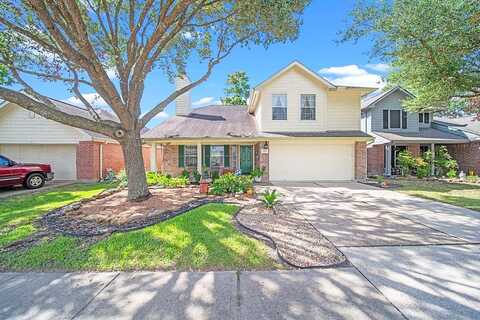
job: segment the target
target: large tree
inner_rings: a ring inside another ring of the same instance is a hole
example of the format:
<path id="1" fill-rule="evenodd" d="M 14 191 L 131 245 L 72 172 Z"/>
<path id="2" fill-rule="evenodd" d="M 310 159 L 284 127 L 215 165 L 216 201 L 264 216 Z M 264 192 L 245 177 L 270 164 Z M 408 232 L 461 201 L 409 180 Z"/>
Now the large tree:
<path id="1" fill-rule="evenodd" d="M 247 73 L 243 71 L 237 71 L 229 74 L 226 82 L 227 86 L 224 91 L 226 95 L 222 100 L 222 103 L 232 105 L 246 105 L 250 93 L 250 89 L 249 80 Z"/>
<path id="2" fill-rule="evenodd" d="M 390 63 L 393 68 L 388 80 L 392 84 L 399 84 L 413 91 L 417 98 L 407 101 L 406 105 L 413 110 L 428 108 L 435 110 L 448 110 L 449 106 L 457 107 L 467 105 L 478 108 L 480 95 L 480 0 L 384 0 L 358 4 L 351 14 L 352 19 L 347 30 L 343 34 L 342 40 L 356 40 L 363 38 L 374 40 L 373 54 Z"/>
<path id="3" fill-rule="evenodd" d="M 179 96 L 207 79 L 215 66 L 228 56 L 235 47 L 254 44 L 268 47 L 271 43 L 295 40 L 298 33 L 302 13 L 309 0 L 140 0 L 0 0 L 0 57 L 1 61 L 0 76 L 3 81 L 14 81 L 13 85 L 0 85 L 0 97 L 47 118 L 64 124 L 97 132 L 117 140 L 122 145 L 128 179 L 128 194 L 130 200 L 140 200 L 149 196 L 141 150 L 140 130 L 154 117 Z M 153 70 L 159 69 L 172 81 L 175 77 L 187 75 L 189 64 L 200 63 L 204 68 L 204 73 L 185 87 L 175 90 L 161 100 L 152 105 L 148 112 L 142 114 L 140 107 L 146 79 Z M 66 84 L 91 113 L 90 119 L 65 113 L 60 110 L 31 83 L 32 77 Z M 94 107 L 82 94 L 88 88 L 98 93 L 105 101 L 118 118 L 118 122 L 102 120 Z M 113 69 L 118 79 L 113 82 L 109 75 Z"/>

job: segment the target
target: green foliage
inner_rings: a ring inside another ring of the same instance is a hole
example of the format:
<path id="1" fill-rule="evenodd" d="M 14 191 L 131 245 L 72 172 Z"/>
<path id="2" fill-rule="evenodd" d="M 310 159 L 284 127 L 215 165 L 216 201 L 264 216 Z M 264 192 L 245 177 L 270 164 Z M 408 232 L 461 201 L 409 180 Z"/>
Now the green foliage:
<path id="1" fill-rule="evenodd" d="M 431 167 L 429 163 L 424 158 L 420 157 L 416 157 L 415 159 L 415 163 L 416 175 L 418 178 L 424 178 L 430 175 L 431 171 Z"/>
<path id="2" fill-rule="evenodd" d="M 379 175 L 375 176 L 375 179 L 378 184 L 383 184 L 385 181 L 385 177 L 382 175 Z"/>
<path id="3" fill-rule="evenodd" d="M 265 171 L 257 167 L 255 168 L 251 171 L 250 175 L 253 179 L 260 178 L 263 176 L 264 172 Z"/>
<path id="4" fill-rule="evenodd" d="M 262 200 L 267 208 L 273 208 L 276 203 L 278 203 L 279 199 L 279 195 L 275 189 L 271 190 L 267 190 L 263 193 L 262 198 Z"/>
<path id="5" fill-rule="evenodd" d="M 415 167 L 415 159 L 412 153 L 408 151 L 402 151 L 398 153 L 397 159 L 399 167 L 400 167 L 401 173 L 404 176 L 411 173 L 412 169 Z"/>
<path id="6" fill-rule="evenodd" d="M 451 155 L 448 153 L 448 149 L 444 146 L 440 146 L 440 147 L 436 149 L 435 156 L 435 161 L 434 161 L 438 176 L 456 176 L 458 168 L 457 160 L 452 159 Z"/>
<path id="7" fill-rule="evenodd" d="M 219 195 L 238 193 L 245 193 L 249 189 L 253 187 L 253 182 L 251 176 L 237 176 L 231 173 L 227 173 L 214 180 L 210 190 L 212 194 Z"/>
<path id="8" fill-rule="evenodd" d="M 193 179 L 193 182 L 197 184 L 200 182 L 202 176 L 198 171 L 194 170 L 191 174 Z"/>
<path id="9" fill-rule="evenodd" d="M 128 178 L 125 169 L 123 169 L 117 174 L 116 178 L 119 182 L 119 187 L 126 187 L 128 184 Z"/>
<path id="10" fill-rule="evenodd" d="M 479 181 L 479 177 L 475 175 L 469 175 L 465 177 L 466 181 L 470 183 L 477 183 Z"/>
<path id="11" fill-rule="evenodd" d="M 217 180 L 220 176 L 220 174 L 218 170 L 213 170 L 215 171 L 211 171 L 211 175 L 210 173 L 211 177 L 212 181 L 213 181 Z"/>
<path id="12" fill-rule="evenodd" d="M 242 71 L 238 71 L 228 75 L 227 84 L 228 87 L 225 90 L 226 97 L 222 98 L 222 103 L 230 105 L 247 105 L 247 100 L 250 94 L 250 89 L 249 80 L 246 72 Z"/>
<path id="13" fill-rule="evenodd" d="M 147 183 L 150 187 L 151 186 L 155 185 L 167 188 L 175 188 L 184 187 L 189 184 L 189 178 L 182 175 L 178 177 L 173 177 L 159 173 L 155 172 L 147 172 Z"/>
<path id="14" fill-rule="evenodd" d="M 352 20 L 348 29 L 343 32 L 342 41 L 374 37 L 375 44 L 372 54 L 390 63 L 393 68 L 389 76 L 389 83 L 401 85 L 415 93 L 416 98 L 407 101 L 406 104 L 410 110 L 421 110 L 427 108 L 438 110 L 448 110 L 452 102 L 459 108 L 466 98 L 470 104 L 476 103 L 478 112 L 480 92 L 480 70 L 478 62 L 480 57 L 480 0 L 408 0 L 396 1 L 382 0 L 367 3 L 361 2 L 351 13 Z"/>

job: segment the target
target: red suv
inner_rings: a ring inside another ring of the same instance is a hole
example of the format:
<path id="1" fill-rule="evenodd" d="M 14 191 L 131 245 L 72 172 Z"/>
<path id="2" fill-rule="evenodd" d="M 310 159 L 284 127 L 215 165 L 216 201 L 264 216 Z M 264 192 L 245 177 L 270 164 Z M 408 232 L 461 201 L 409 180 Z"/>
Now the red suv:
<path id="1" fill-rule="evenodd" d="M 22 184 L 27 188 L 32 189 L 42 188 L 46 181 L 52 180 L 54 178 L 54 174 L 51 169 L 51 166 L 47 164 L 36 164 L 30 163 L 26 164 L 22 163 L 17 163 L 9 159 L 4 156 L 0 155 L 0 187 L 12 186 Z"/>

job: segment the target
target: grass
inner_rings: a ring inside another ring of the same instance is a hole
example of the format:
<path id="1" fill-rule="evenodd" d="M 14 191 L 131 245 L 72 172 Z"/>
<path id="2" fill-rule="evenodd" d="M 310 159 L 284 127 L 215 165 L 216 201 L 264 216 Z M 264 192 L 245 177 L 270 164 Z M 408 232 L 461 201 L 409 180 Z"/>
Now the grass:
<path id="1" fill-rule="evenodd" d="M 251 269 L 267 269 L 279 266 L 268 255 L 266 246 L 259 241 L 248 237 L 239 232 L 232 224 L 232 216 L 238 210 L 238 206 L 222 204 L 207 204 L 170 220 L 136 231 L 114 234 L 92 245 L 87 245 L 77 238 L 63 237 L 45 241 L 29 249 L 0 255 L 0 268 L 7 270 L 38 270 L 42 271 L 61 270 L 75 271 L 80 270 L 224 270 Z"/>
<path id="2" fill-rule="evenodd" d="M 439 181 L 409 180 L 403 180 L 399 179 L 394 181 L 395 184 L 400 184 L 399 188 L 395 190 L 411 195 L 442 202 L 478 211 L 480 211 L 480 186 L 471 184 L 461 183 L 450 183 Z"/>
<path id="3" fill-rule="evenodd" d="M 95 184 L 77 184 L 51 189 L 47 191 L 30 195 L 19 196 L 5 199 L 0 201 L 0 248 L 11 243 L 25 238 L 36 232 L 36 229 L 32 222 L 43 214 L 51 210 L 85 198 L 91 197 L 107 189 L 116 186 L 111 184 L 99 183 Z"/>

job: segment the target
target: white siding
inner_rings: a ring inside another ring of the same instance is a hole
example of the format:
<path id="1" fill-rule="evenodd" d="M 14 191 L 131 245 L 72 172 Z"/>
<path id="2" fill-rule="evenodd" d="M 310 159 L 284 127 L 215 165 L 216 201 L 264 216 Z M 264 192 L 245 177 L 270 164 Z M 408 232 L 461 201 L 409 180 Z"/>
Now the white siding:
<path id="1" fill-rule="evenodd" d="M 260 94 L 257 109 L 255 113 L 258 125 L 261 131 L 315 131 L 338 130 L 360 130 L 360 91 L 351 90 L 329 91 L 327 87 L 298 67 L 293 67 L 270 82 L 260 89 Z M 288 109 L 287 120 L 272 120 L 272 94 L 286 94 Z M 301 94 L 315 94 L 316 98 L 316 120 L 301 120 Z"/>
<path id="2" fill-rule="evenodd" d="M 275 181 L 301 181 L 332 180 L 354 180 L 354 142 L 327 141 L 323 142 L 308 142 L 300 141 L 290 142 L 270 141 L 269 169 L 270 180 Z"/>
<path id="3" fill-rule="evenodd" d="M 79 130 L 44 118 L 18 106 L 11 104 L 0 110 L 0 144 L 67 144 L 78 143 L 79 141 L 89 139 L 88 135 Z"/>

